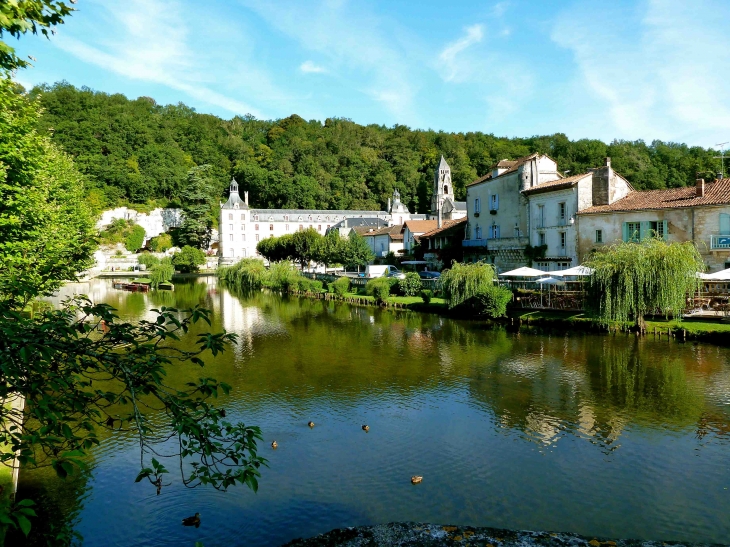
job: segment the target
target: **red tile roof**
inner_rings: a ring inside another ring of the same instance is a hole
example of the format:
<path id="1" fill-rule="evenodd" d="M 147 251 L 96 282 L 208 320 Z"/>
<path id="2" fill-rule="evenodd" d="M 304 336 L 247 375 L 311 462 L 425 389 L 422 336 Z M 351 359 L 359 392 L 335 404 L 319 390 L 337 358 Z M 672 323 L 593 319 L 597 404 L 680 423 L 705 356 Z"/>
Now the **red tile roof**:
<path id="1" fill-rule="evenodd" d="M 403 231 L 407 227 L 411 233 L 416 234 L 422 234 L 428 232 L 437 228 L 438 220 L 409 220 L 404 223 Z"/>
<path id="2" fill-rule="evenodd" d="M 583 210 L 577 214 L 586 214 L 610 212 L 675 208 L 730 204 L 730 178 L 705 183 L 704 197 L 698 197 L 696 187 L 694 186 L 661 190 L 641 191 L 633 191 L 625 197 L 609 205 L 594 206 Z"/>
<path id="3" fill-rule="evenodd" d="M 460 225 L 464 225 L 467 223 L 468 219 L 466 217 L 456 220 L 447 220 L 442 223 L 442 228 L 437 228 L 429 232 L 424 233 L 420 237 L 421 239 L 425 238 L 429 238 L 451 229 L 456 228 L 458 229 Z"/>
<path id="4" fill-rule="evenodd" d="M 513 160 L 502 160 L 497 164 L 497 168 L 506 168 L 506 170 L 497 176 L 501 176 L 516 171 L 520 166 L 530 160 L 541 155 L 537 153 L 534 153 L 527 156 Z M 491 172 L 481 177 L 470 183 L 466 186 L 469 186 L 477 184 L 493 178 L 492 176 L 492 172 Z"/>
<path id="5" fill-rule="evenodd" d="M 542 183 L 536 186 L 523 190 L 522 193 L 527 194 L 534 194 L 551 191 L 559 190 L 571 187 L 578 183 L 582 179 L 588 176 L 591 176 L 591 173 L 584 173 L 582 174 L 574 175 L 570 177 L 564 178 Z"/>

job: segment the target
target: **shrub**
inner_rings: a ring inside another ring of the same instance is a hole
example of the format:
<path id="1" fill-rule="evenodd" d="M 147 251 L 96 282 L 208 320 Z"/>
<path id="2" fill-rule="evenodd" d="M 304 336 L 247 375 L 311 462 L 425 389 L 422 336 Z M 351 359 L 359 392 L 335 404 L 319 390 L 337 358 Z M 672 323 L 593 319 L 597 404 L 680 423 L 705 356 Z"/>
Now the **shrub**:
<path id="1" fill-rule="evenodd" d="M 201 250 L 187 245 L 182 248 L 180 252 L 175 254 L 172 259 L 172 263 L 180 272 L 185 273 L 194 272 L 198 270 L 198 267 L 206 262 L 205 253 Z"/>
<path id="2" fill-rule="evenodd" d="M 125 236 L 124 244 L 127 250 L 131 252 L 135 252 L 141 248 L 144 242 L 145 236 L 145 232 L 144 228 L 140 226 L 135 224 L 132 228 L 130 232 Z"/>
<path id="3" fill-rule="evenodd" d="M 331 284 L 332 290 L 335 294 L 341 296 L 350 291 L 351 284 L 351 280 L 346 277 L 341 277 Z"/>
<path id="4" fill-rule="evenodd" d="M 403 295 L 408 297 L 415 296 L 418 294 L 422 287 L 421 279 L 417 273 L 413 272 L 408 272 L 404 279 L 399 280 L 399 285 L 400 291 Z"/>
<path id="5" fill-rule="evenodd" d="M 322 281 L 310 279 L 302 276 L 298 279 L 297 286 L 298 290 L 302 292 L 317 293 L 322 291 L 323 286 Z"/>
<path id="6" fill-rule="evenodd" d="M 425 304 L 429 304 L 431 302 L 433 295 L 433 291 L 429 290 L 422 290 L 420 294 L 422 299 Z"/>
<path id="7" fill-rule="evenodd" d="M 172 247 L 172 238 L 170 234 L 166 233 L 163 233 L 158 236 L 154 237 L 148 242 L 148 246 L 152 251 L 157 252 L 164 252 Z"/>
<path id="8" fill-rule="evenodd" d="M 149 269 L 156 265 L 160 263 L 160 259 L 157 257 L 147 252 L 143 252 L 138 257 L 138 262 L 140 265 L 144 265 Z"/>
<path id="9" fill-rule="evenodd" d="M 478 295 L 485 293 L 490 287 L 494 286 L 495 271 L 491 265 L 483 263 L 465 264 L 454 262 L 452 268 L 444 271 L 440 278 L 442 289 L 445 297 L 448 301 L 450 309 L 457 306 Z"/>
<path id="10" fill-rule="evenodd" d="M 505 316 L 508 303 L 512 300 L 512 291 L 505 287 L 492 285 L 483 292 L 476 296 L 475 298 L 478 303 L 478 312 L 492 318 Z"/>
<path id="11" fill-rule="evenodd" d="M 390 294 L 391 288 L 393 285 L 390 279 L 383 277 L 369 280 L 366 285 L 366 294 L 375 298 L 376 302 L 381 303 L 386 302 Z"/>
<path id="12" fill-rule="evenodd" d="M 264 285 L 273 290 L 279 290 L 285 292 L 289 292 L 298 288 L 298 281 L 301 276 L 292 263 L 285 261 L 271 263 L 269 269 Z"/>
<path id="13" fill-rule="evenodd" d="M 220 268 L 218 271 L 218 277 L 227 285 L 242 292 L 260 289 L 263 285 L 268 273 L 262 261 L 254 258 L 247 258 L 240 261 L 233 266 Z"/>
<path id="14" fill-rule="evenodd" d="M 166 283 L 171 281 L 174 271 L 174 266 L 169 263 L 160 263 L 152 266 L 150 273 L 150 283 L 153 288 L 157 288 L 160 283 Z"/>

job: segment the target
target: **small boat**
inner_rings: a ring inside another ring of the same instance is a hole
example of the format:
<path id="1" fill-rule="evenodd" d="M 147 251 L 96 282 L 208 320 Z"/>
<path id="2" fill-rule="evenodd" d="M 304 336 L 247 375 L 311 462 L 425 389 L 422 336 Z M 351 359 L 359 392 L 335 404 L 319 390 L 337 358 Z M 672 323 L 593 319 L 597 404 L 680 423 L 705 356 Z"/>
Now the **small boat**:
<path id="1" fill-rule="evenodd" d="M 163 282 L 165 283 L 159 283 L 157 287 L 158 290 L 163 290 L 174 291 L 174 286 L 172 283 L 168 282 Z"/>

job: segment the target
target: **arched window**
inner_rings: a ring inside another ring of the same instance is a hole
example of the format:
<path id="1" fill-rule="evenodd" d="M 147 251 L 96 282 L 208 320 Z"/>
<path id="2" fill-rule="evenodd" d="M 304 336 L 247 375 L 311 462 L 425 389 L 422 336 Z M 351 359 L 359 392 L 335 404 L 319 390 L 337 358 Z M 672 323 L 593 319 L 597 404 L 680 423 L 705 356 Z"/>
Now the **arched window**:
<path id="1" fill-rule="evenodd" d="M 448 194 L 449 193 L 448 190 L 448 185 L 444 185 L 444 186 L 443 190 L 444 194 Z"/>

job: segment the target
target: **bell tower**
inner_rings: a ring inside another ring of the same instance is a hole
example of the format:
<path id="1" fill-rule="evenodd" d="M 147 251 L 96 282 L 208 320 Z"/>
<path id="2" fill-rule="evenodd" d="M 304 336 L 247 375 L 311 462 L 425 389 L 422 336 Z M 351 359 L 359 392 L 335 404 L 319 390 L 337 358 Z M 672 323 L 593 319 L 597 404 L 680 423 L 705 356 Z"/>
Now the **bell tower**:
<path id="1" fill-rule="evenodd" d="M 434 176 L 434 184 L 431 203 L 431 217 L 441 219 L 444 202 L 447 198 L 452 203 L 455 201 L 450 167 L 442 155 Z"/>

